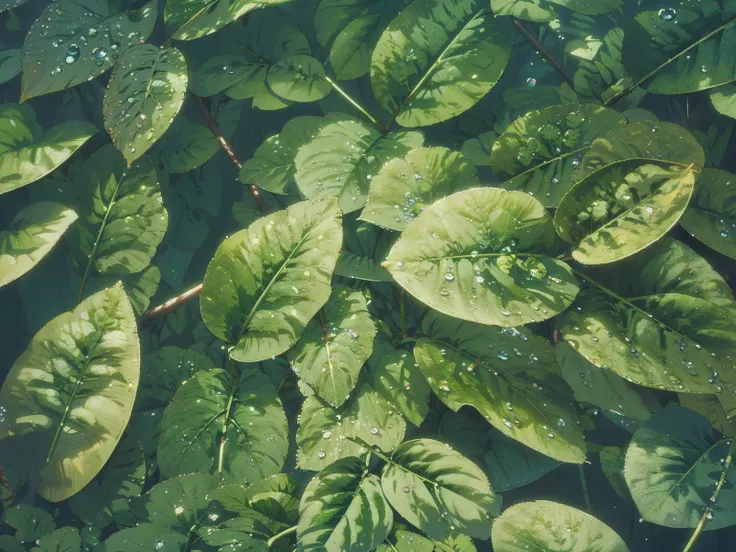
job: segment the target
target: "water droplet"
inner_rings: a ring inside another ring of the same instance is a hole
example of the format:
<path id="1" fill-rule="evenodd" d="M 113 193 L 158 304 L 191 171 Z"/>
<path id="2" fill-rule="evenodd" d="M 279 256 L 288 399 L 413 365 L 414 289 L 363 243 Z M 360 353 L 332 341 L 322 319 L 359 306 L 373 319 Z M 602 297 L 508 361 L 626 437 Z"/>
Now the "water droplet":
<path id="1" fill-rule="evenodd" d="M 528 87 L 535 87 L 537 83 L 536 79 L 532 77 L 531 77 L 527 79 L 526 83 Z"/>
<path id="2" fill-rule="evenodd" d="M 61 73 L 61 68 L 58 66 L 52 70 L 50 74 L 53 76 L 55 76 Z"/>
<path id="3" fill-rule="evenodd" d="M 676 18 L 677 13 L 676 9 L 672 8 L 664 8 L 659 10 L 659 17 L 664 21 L 672 21 Z"/>
<path id="4" fill-rule="evenodd" d="M 505 351 L 499 351 L 497 354 L 497 358 L 500 360 L 505 361 L 509 360 L 511 357 L 509 353 Z"/>
<path id="5" fill-rule="evenodd" d="M 370 433 L 373 435 L 377 435 L 379 432 L 378 428 L 374 426 L 370 429 Z"/>
<path id="6" fill-rule="evenodd" d="M 94 37 L 98 35 L 99 33 L 99 31 L 95 28 L 93 27 L 89 29 L 87 35 L 88 33 L 89 37 Z"/>
<path id="7" fill-rule="evenodd" d="M 405 264 L 403 261 L 398 261 L 397 263 L 397 267 L 399 268 L 403 268 Z"/>
<path id="8" fill-rule="evenodd" d="M 404 486 L 406 487 L 402 487 L 404 488 L 402 489 L 404 493 L 409 493 L 409 489 L 410 490 L 408 486 Z"/>
<path id="9" fill-rule="evenodd" d="M 331 437 L 332 433 L 332 432 L 328 430 L 323 433 L 323 438 L 325 439 L 329 439 Z"/>
<path id="10" fill-rule="evenodd" d="M 319 450 L 317 454 L 318 458 L 323 459 L 326 457 L 326 454 L 324 450 Z"/>
<path id="11" fill-rule="evenodd" d="M 729 234 L 728 231 L 724 230 L 723 229 L 720 233 L 720 237 L 723 238 L 728 238 Z"/>
<path id="12" fill-rule="evenodd" d="M 157 539 L 155 545 L 156 549 L 160 550 L 164 545 L 164 541 L 161 539 Z"/>
<path id="13" fill-rule="evenodd" d="M 446 272 L 444 276 L 444 279 L 449 282 L 450 282 L 454 281 L 455 277 L 455 275 L 451 272 Z"/>

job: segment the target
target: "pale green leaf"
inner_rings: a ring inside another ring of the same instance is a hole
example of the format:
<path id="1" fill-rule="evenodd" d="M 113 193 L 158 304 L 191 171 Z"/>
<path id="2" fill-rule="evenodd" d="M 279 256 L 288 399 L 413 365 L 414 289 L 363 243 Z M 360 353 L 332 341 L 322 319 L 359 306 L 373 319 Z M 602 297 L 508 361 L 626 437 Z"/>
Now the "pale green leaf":
<path id="1" fill-rule="evenodd" d="M 392 278 L 386 269 L 381 265 L 396 237 L 394 233 L 379 228 L 369 223 L 348 216 L 343 219 L 344 241 L 335 270 L 336 274 L 344 277 L 363 281 L 376 282 L 391 282 Z"/>
<path id="2" fill-rule="evenodd" d="M 21 96 L 24 100 L 78 85 L 100 75 L 114 66 L 120 56 L 129 48 L 146 40 L 152 31 L 157 17 L 157 2 L 153 1 L 142 6 L 138 3 L 123 11 L 117 11 L 118 4 L 104 0 L 60 0 L 47 6 L 31 28 L 24 42 L 22 60 L 23 72 Z"/>
<path id="3" fill-rule="evenodd" d="M 325 71 L 320 62 L 311 56 L 295 55 L 280 60 L 268 69 L 267 82 L 271 90 L 279 96 L 287 100 L 297 102 L 311 102 L 319 100 L 328 95 L 333 88 L 325 78 Z"/>
<path id="4" fill-rule="evenodd" d="M 5 422 L 0 425 L 0 440 L 24 460 L 33 480 L 35 490 L 48 501 L 61 501 L 80 491 L 95 477 L 110 457 L 128 421 L 135 399 L 140 367 L 140 352 L 133 309 L 120 285 L 90 296 L 73 311 L 62 314 L 51 321 L 35 335 L 26 351 L 17 359 L 5 380 L 0 395 L 0 402 L 5 410 Z"/>
<path id="5" fill-rule="evenodd" d="M 383 544 L 377 548 L 377 552 L 433 552 L 435 547 L 433 542 L 419 534 L 408 531 L 400 530 L 394 530 L 388 541 L 392 544 Z"/>
<path id="6" fill-rule="evenodd" d="M 551 217 L 541 203 L 527 194 L 493 188 L 477 188 L 456 193 L 433 204 L 408 225 L 392 249 L 384 264 L 398 284 L 423 303 L 445 314 L 461 319 L 490 325 L 513 326 L 548 319 L 568 307 L 578 292 L 577 281 L 568 265 L 541 253 L 551 246 L 554 236 Z"/>
<path id="7" fill-rule="evenodd" d="M 183 383 L 164 412 L 161 423 L 162 431 L 158 449 L 158 464 L 163 476 L 168 477 L 194 472 L 205 473 L 216 473 L 219 477 L 239 481 L 256 481 L 280 471 L 283 466 L 288 447 L 288 428 L 285 413 L 273 386 L 257 368 L 245 369 L 237 378 L 222 369 L 200 371 Z"/>
<path id="8" fill-rule="evenodd" d="M 480 185 L 475 168 L 464 155 L 443 147 L 422 147 L 411 151 L 402 158 L 397 158 L 386 163 L 372 179 L 367 203 L 361 214 L 361 219 L 386 228 L 400 231 L 429 205 L 442 198 L 456 192 Z"/>
<path id="9" fill-rule="evenodd" d="M 230 352 L 231 357 L 241 362 L 257 362 L 285 352 L 297 342 L 311 319 L 327 301 L 331 292 L 330 283 L 342 241 L 342 232 L 339 209 L 336 200 L 300 202 L 284 210 L 257 220 L 247 229 L 234 234 L 220 245 L 205 274 L 200 307 L 204 322 L 215 336 L 234 345 Z"/>
<path id="10" fill-rule="evenodd" d="M 494 143 L 499 136 L 493 131 L 489 131 L 481 134 L 474 138 L 466 140 L 463 144 L 461 150 L 462 154 L 478 167 L 491 166 L 491 153 Z"/>
<path id="11" fill-rule="evenodd" d="M 371 64 L 371 84 L 377 100 L 404 127 L 427 126 L 450 119 L 469 109 L 491 90 L 501 77 L 509 61 L 514 40 L 513 28 L 507 19 L 494 17 L 485 0 L 415 0 L 394 19 L 383 32 L 373 53 Z"/>
<path id="12" fill-rule="evenodd" d="M 77 219 L 77 214 L 72 210 L 60 204 L 51 202 L 39 202 L 30 205 L 22 210 L 16 215 L 7 231 L 0 231 L 0 287 L 5 285 L 17 279 L 37 265 L 53 248 L 58 242 L 71 224 Z"/>
<path id="13" fill-rule="evenodd" d="M 167 130 L 183 104 L 187 87 L 187 65 L 183 55 L 175 48 L 162 49 L 148 44 L 143 44 L 130 49 L 122 55 L 116 64 L 105 92 L 103 107 L 104 124 L 118 150 L 122 152 L 129 164 L 142 156 Z"/>
<path id="14" fill-rule="evenodd" d="M 716 110 L 723 115 L 736 119 L 736 84 L 729 84 L 715 89 L 710 92 L 710 98 Z"/>

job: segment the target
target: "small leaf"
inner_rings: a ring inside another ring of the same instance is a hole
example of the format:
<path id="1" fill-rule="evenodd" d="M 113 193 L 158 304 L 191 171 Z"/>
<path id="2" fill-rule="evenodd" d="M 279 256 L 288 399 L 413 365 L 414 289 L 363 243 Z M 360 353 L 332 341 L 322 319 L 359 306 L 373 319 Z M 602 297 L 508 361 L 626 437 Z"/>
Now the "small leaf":
<path id="1" fill-rule="evenodd" d="M 671 528 L 695 528 L 708 507 L 713 511 L 712 520 L 708 520 L 708 529 L 713 530 L 734 525 L 736 521 L 730 514 L 736 506 L 736 475 L 731 471 L 716 503 L 710 503 L 713 490 L 723 470 L 730 467 L 720 461 L 727 456 L 730 441 L 717 438 L 709 422 L 702 416 L 684 408 L 671 406 L 656 414 L 635 433 L 626 455 L 625 478 L 632 496 L 643 519 L 649 522 Z"/>
<path id="2" fill-rule="evenodd" d="M 697 239 L 713 249 L 731 258 L 736 259 L 736 210 L 733 206 L 734 193 L 730 187 L 732 183 L 736 187 L 736 175 L 717 169 L 704 169 L 699 177 L 693 198 L 681 220 L 681 225 Z"/>
<path id="3" fill-rule="evenodd" d="M 8 231 L 0 231 L 0 288 L 17 279 L 37 265 L 52 249 L 61 238 L 68 228 L 77 218 L 77 214 L 72 210 L 60 204 L 51 202 L 38 202 L 30 205 L 19 212 L 14 218 Z"/>
<path id="4" fill-rule="evenodd" d="M 220 245 L 205 274 L 200 306 L 204 322 L 215 336 L 234 345 L 229 356 L 241 362 L 258 362 L 283 353 L 298 341 L 310 320 L 329 299 L 330 283 L 342 241 L 342 232 L 339 209 L 336 200 L 298 202 L 287 209 L 257 220 L 247 229 L 234 234 Z"/>
<path id="5" fill-rule="evenodd" d="M 88 81 L 113 67 L 120 56 L 130 47 L 146 40 L 152 31 L 157 18 L 157 3 L 153 1 L 141 6 L 138 2 L 125 11 L 116 11 L 117 4 L 102 0 L 60 0 L 47 6 L 32 26 L 24 42 L 22 59 L 23 71 L 21 96 L 23 100 L 75 86 Z"/>
<path id="6" fill-rule="evenodd" d="M 529 485 L 560 466 L 560 462 L 539 453 L 517 441 L 512 440 L 499 431 L 495 430 L 489 433 L 490 444 L 484 457 L 492 486 L 497 493 L 505 492 Z"/>
<path id="7" fill-rule="evenodd" d="M 51 321 L 34 336 L 28 348 L 15 362 L 4 382 L 0 395 L 0 402 L 5 410 L 5 423 L 0 424 L 0 438 L 22 458 L 29 470 L 36 491 L 47 500 L 57 502 L 72 496 L 86 486 L 99 472 L 110 457 L 129 419 L 136 393 L 140 364 L 140 353 L 134 313 L 121 285 L 92 295 L 84 301 L 73 311 L 62 314 Z"/>
<path id="8" fill-rule="evenodd" d="M 613 552 L 628 552 L 628 548 L 619 535 L 601 521 L 586 513 L 563 504 L 547 501 L 536 501 L 518 504 L 506 510 L 494 524 L 493 533 L 493 547 L 496 552 L 525 552 L 532 549 L 541 552 L 576 552 L 580 551 Z"/>
<path id="9" fill-rule="evenodd" d="M 142 156 L 167 130 L 183 104 L 187 86 L 187 65 L 183 55 L 175 48 L 160 49 L 152 45 L 142 44 L 126 51 L 116 64 L 105 93 L 103 104 L 104 124 L 118 150 L 122 152 L 129 164 Z"/>
<path id="10" fill-rule="evenodd" d="M 193 40 L 213 33 L 260 6 L 250 0 L 167 0 L 164 15 L 164 20 L 168 34 L 175 40 Z M 260 4 L 264 5 L 281 3 L 286 0 L 261 0 Z"/>
<path id="11" fill-rule="evenodd" d="M 130 552 L 134 550 L 154 550 L 158 552 L 178 552 L 188 544 L 188 537 L 184 534 L 175 531 L 162 529 L 151 523 L 141 523 L 134 527 L 120 530 L 114 533 L 95 548 L 96 551 L 105 552 Z"/>
<path id="12" fill-rule="evenodd" d="M 523 328 L 490 329 L 480 325 L 463 322 L 431 313 L 424 319 L 423 332 L 428 336 L 417 341 L 414 354 L 419 367 L 437 396 L 454 411 L 468 404 L 479 411 L 487 421 L 505 434 L 537 451 L 564 462 L 581 463 L 585 460 L 585 441 L 572 404 L 572 394 L 562 379 L 554 358 L 554 352 L 548 342 Z"/>
<path id="13" fill-rule="evenodd" d="M 223 370 L 214 369 L 198 372 L 177 390 L 161 421 L 162 431 L 158 449 L 158 463 L 163 476 L 168 477 L 194 472 L 218 474 L 222 479 L 256 481 L 280 471 L 283 466 L 288 446 L 288 427 L 282 405 L 272 385 L 258 369 L 245 369 L 238 378 Z"/>
<path id="14" fill-rule="evenodd" d="M 556 207 L 574 183 L 573 174 L 581 159 L 596 138 L 625 125 L 627 120 L 616 111 L 591 104 L 579 104 L 554 106 L 528 113 L 511 124 L 493 145 L 491 164 L 496 175 L 509 179 L 504 183 L 504 188 L 524 191 L 537 198 L 547 207 Z"/>
<path id="15" fill-rule="evenodd" d="M 27 185 L 48 175 L 60 166 L 98 131 L 91 123 L 80 121 L 70 121 L 59 124 L 44 133 L 38 125 L 34 111 L 29 105 L 0 104 L 0 131 L 3 135 L 3 141 L 0 147 L 0 195 Z"/>
<path id="16" fill-rule="evenodd" d="M 466 140 L 463 144 L 460 152 L 477 167 L 491 166 L 491 152 L 494 144 L 498 136 L 494 131 L 489 131 L 481 134 L 474 138 Z"/>
<path id="17" fill-rule="evenodd" d="M 361 121 L 351 119 L 347 119 L 323 126 L 312 140 L 300 148 L 296 157 L 296 182 L 301 193 L 311 199 L 320 199 L 330 197 L 338 197 L 342 211 L 346 214 L 361 208 L 367 199 L 372 180 L 384 164 L 393 158 L 400 157 L 412 149 L 421 146 L 423 142 L 423 136 L 417 132 L 395 131 L 384 135 L 377 129 Z"/>
<path id="18" fill-rule="evenodd" d="M 625 462 L 625 449 L 618 447 L 607 446 L 601 448 L 599 456 L 602 471 L 617 494 L 625 500 L 630 500 L 631 495 L 628 490 L 624 476 Z"/>
<path id="19" fill-rule="evenodd" d="M 620 8 L 623 0 L 599 0 L 592 2 L 585 0 L 491 0 L 491 6 L 495 14 L 518 17 L 525 20 L 535 22 L 544 22 L 552 20 L 558 17 L 554 6 L 561 6 L 578 13 L 589 15 L 596 15 L 609 13 Z"/>
<path id="20" fill-rule="evenodd" d="M 154 154 L 163 165 L 166 171 L 174 174 L 185 173 L 201 167 L 215 155 L 220 148 L 218 141 L 206 126 L 199 124 L 193 124 L 180 115 L 174 121 L 153 150 Z"/>
<path id="21" fill-rule="evenodd" d="M 353 552 L 368 552 L 375 549 L 389 534 L 393 521 L 393 513 L 381 490 L 380 482 L 377 476 L 367 473 L 363 459 L 350 457 L 335 462 L 320 472 L 307 487 L 301 500 L 297 539 L 299 550 L 324 550 L 328 552 L 340 552 L 347 549 Z"/>
<path id="22" fill-rule="evenodd" d="M 27 542 L 36 540 L 43 536 L 52 532 L 57 527 L 53 518 L 47 511 L 25 504 L 20 504 L 9 508 L 5 514 L 4 521 L 8 526 L 16 530 L 15 535 L 16 540 L 22 542 Z"/>
<path id="23" fill-rule="evenodd" d="M 318 316 L 310 322 L 299 341 L 287 354 L 293 369 L 316 393 L 322 399 L 334 407 L 338 407 L 345 402 L 356 385 L 361 368 L 372 352 L 376 328 L 367 307 L 366 300 L 362 292 L 341 286 L 337 286 Z"/>
<path id="24" fill-rule="evenodd" d="M 491 516 L 497 516 L 500 510 L 500 501 L 494 493 L 484 473 L 472 462 L 442 443 L 428 439 L 417 439 L 402 443 L 391 455 L 391 462 L 385 466 L 381 479 L 382 489 L 391 505 L 408 521 L 432 538 L 442 540 L 454 530 L 474 538 L 488 539 L 491 532 Z"/>
<path id="25" fill-rule="evenodd" d="M 8 49 L 0 51 L 0 84 L 3 84 L 11 80 L 21 72 L 21 49 Z"/>
<path id="26" fill-rule="evenodd" d="M 65 527 L 56 530 L 49 534 L 42 537 L 36 542 L 37 546 L 32 549 L 31 552 L 77 552 L 81 549 L 82 541 L 79 531 L 76 527 Z"/>
<path id="27" fill-rule="evenodd" d="M 401 230 L 427 207 L 436 201 L 455 192 L 468 188 L 477 187 L 479 183 L 475 168 L 463 155 L 443 147 L 422 147 L 411 151 L 402 158 L 393 159 L 384 165 L 371 181 L 368 201 L 361 215 L 361 219 L 392 230 Z"/>
<path id="28" fill-rule="evenodd" d="M 723 115 L 736 119 L 736 84 L 727 84 L 711 91 L 710 98 L 715 109 Z"/>
<path id="29" fill-rule="evenodd" d="M 394 530 L 392 537 L 389 541 L 392 544 L 383 544 L 376 548 L 377 552 L 433 552 L 435 549 L 434 543 L 430 540 L 424 537 L 419 534 L 408 531 L 400 530 Z"/>
<path id="30" fill-rule="evenodd" d="M 424 304 L 445 314 L 461 319 L 490 325 L 511 326 L 548 319 L 569 306 L 580 289 L 569 265 L 540 253 L 551 245 L 554 237 L 551 218 L 540 202 L 526 194 L 491 188 L 477 188 L 456 193 L 433 204 L 408 225 L 392 249 L 384 264 L 398 284 Z"/>
<path id="31" fill-rule="evenodd" d="M 573 256 L 580 263 L 592 265 L 604 264 L 622 260 L 644 249 L 665 235 L 678 221 L 684 212 L 694 190 L 696 174 L 692 166 L 663 168 L 654 164 L 641 164 L 637 161 L 627 161 L 607 166 L 591 174 L 576 184 L 561 201 L 555 215 L 555 226 L 559 235 L 566 241 L 575 245 Z"/>
<path id="32" fill-rule="evenodd" d="M 405 438 L 406 424 L 400 414 L 394 412 L 392 407 L 368 384 L 362 384 L 353 394 L 353 398 L 338 409 L 333 408 L 314 396 L 307 397 L 302 407 L 296 439 L 298 447 L 297 464 L 300 469 L 317 471 L 339 459 L 351 456 L 363 456 L 367 451 L 361 446 L 350 439 L 356 436 L 369 444 L 377 446 L 383 450 L 393 450 Z"/>
<path id="33" fill-rule="evenodd" d="M 377 100 L 395 119 L 398 124 L 407 127 L 429 126 L 449 119 L 469 109 L 491 90 L 501 77 L 509 61 L 513 43 L 513 28 L 508 20 L 494 17 L 485 1 L 477 0 L 417 0 L 408 5 L 385 29 L 374 50 L 371 65 L 371 84 Z"/>
<path id="34" fill-rule="evenodd" d="M 325 78 L 325 71 L 320 62 L 311 56 L 297 55 L 282 59 L 268 69 L 267 82 L 272 91 L 281 97 L 290 101 L 299 102 L 312 102 L 322 99 L 331 92 L 332 87 Z"/>
<path id="35" fill-rule="evenodd" d="M 335 271 L 337 275 L 357 280 L 373 282 L 393 282 L 389 272 L 380 265 L 386 257 L 391 245 L 395 240 L 395 234 L 386 230 L 382 230 L 376 226 L 349 216 L 343 219 L 344 241 L 343 248 L 339 256 Z"/>

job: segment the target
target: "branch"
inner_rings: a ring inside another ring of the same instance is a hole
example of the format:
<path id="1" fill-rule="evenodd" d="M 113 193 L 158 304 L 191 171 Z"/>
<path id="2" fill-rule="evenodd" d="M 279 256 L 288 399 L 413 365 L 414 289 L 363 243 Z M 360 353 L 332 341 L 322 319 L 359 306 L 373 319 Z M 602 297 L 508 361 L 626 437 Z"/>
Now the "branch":
<path id="1" fill-rule="evenodd" d="M 177 296 L 169 300 L 164 303 L 153 308 L 145 312 L 141 317 L 138 325 L 142 328 L 148 326 L 157 319 L 164 317 L 182 305 L 196 298 L 201 294 L 202 288 L 201 283 Z"/>
<path id="2" fill-rule="evenodd" d="M 524 37 L 526 41 L 534 47 L 558 73 L 568 85 L 569 85 L 575 90 L 574 79 L 568 72 L 537 39 L 534 35 L 531 34 L 521 22 L 516 19 L 513 19 L 513 24 L 516 30 Z"/>

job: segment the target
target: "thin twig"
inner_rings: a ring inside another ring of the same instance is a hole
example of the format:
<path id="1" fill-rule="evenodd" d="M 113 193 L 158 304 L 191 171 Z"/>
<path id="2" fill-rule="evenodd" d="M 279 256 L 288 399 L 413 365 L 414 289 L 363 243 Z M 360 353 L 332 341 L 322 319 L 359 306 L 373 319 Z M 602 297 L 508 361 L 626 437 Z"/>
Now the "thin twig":
<path id="1" fill-rule="evenodd" d="M 169 300 L 164 303 L 153 308 L 145 312 L 141 317 L 139 321 L 139 326 L 144 327 L 150 324 L 157 319 L 164 317 L 175 310 L 180 306 L 196 298 L 201 294 L 202 287 L 201 283 L 177 296 Z"/>
<path id="2" fill-rule="evenodd" d="M 515 28 L 535 49 L 541 56 L 545 58 L 550 65 L 554 68 L 567 84 L 569 84 L 574 90 L 575 86 L 573 77 L 537 39 L 534 35 L 531 34 L 521 22 L 514 18 L 513 23 Z"/>

